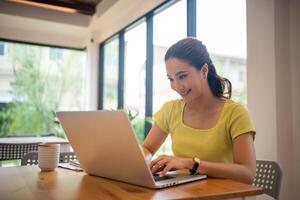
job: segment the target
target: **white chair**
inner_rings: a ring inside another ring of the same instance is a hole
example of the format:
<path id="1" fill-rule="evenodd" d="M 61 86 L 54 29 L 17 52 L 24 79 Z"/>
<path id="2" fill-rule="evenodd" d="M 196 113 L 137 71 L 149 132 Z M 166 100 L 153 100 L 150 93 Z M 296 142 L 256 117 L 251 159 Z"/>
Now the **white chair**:
<path id="1" fill-rule="evenodd" d="M 256 160 L 256 174 L 255 179 L 253 185 L 263 188 L 265 193 L 275 199 L 279 199 L 280 190 L 281 186 L 282 172 L 280 165 L 276 162 L 274 161 L 260 160 Z"/>

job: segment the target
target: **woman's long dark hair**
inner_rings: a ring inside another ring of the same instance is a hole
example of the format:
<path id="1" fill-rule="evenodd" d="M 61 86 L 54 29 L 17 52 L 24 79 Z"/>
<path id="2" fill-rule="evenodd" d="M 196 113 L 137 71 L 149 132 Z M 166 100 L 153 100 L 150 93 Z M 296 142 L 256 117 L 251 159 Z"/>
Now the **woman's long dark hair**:
<path id="1" fill-rule="evenodd" d="M 208 64 L 208 78 L 207 76 L 209 86 L 212 92 L 215 97 L 229 99 L 231 98 L 232 88 L 231 82 L 226 78 L 219 76 L 216 71 L 215 67 L 210 57 L 205 45 L 200 41 L 194 38 L 185 38 L 172 45 L 167 51 L 165 55 L 165 61 L 166 61 L 172 58 L 176 58 L 184 61 L 193 66 L 198 70 L 201 70 L 204 64 Z"/>

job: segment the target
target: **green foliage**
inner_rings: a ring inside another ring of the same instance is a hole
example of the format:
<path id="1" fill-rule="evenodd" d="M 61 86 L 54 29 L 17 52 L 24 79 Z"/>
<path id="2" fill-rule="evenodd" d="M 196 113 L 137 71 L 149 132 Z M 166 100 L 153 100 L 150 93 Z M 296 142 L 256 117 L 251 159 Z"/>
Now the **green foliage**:
<path id="1" fill-rule="evenodd" d="M 65 136 L 59 125 L 55 120 L 55 111 L 59 110 L 62 102 L 64 102 L 66 98 L 70 101 L 67 108 L 80 109 L 82 102 L 82 84 L 83 76 L 79 60 L 83 57 L 75 51 L 69 53 L 64 60 L 48 60 L 48 51 L 44 51 L 46 47 L 41 47 L 28 45 L 14 44 L 9 45 L 9 53 L 13 64 L 14 80 L 11 84 L 14 100 L 5 112 L 6 117 L 8 120 L 9 127 L 4 127 L 8 134 L 30 134 L 41 135 L 49 132 L 53 132 L 60 136 Z M 1 124 L 1 129 L 3 128 Z"/>
<path id="2" fill-rule="evenodd" d="M 144 132 L 145 122 L 145 118 L 140 117 L 138 116 L 139 114 L 138 112 L 134 113 L 133 111 L 129 110 L 123 109 L 127 114 L 128 118 L 130 121 L 135 133 L 137 138 L 140 144 L 141 143 L 142 143 L 144 139 Z M 121 107 L 120 109 L 122 109 Z"/>
<path id="3" fill-rule="evenodd" d="M 10 104 L 6 104 L 8 105 L 2 106 L 0 108 L 0 137 L 6 136 L 9 132 L 9 126 L 12 121 L 11 116 L 9 112 L 8 106 L 9 108 Z"/>
<path id="4" fill-rule="evenodd" d="M 133 128 L 137 137 L 139 143 L 141 144 L 144 140 L 144 131 L 145 123 L 145 119 L 140 117 L 135 117 L 131 122 Z"/>
<path id="5" fill-rule="evenodd" d="M 135 119 L 138 115 L 138 112 L 134 114 L 131 110 L 128 110 L 127 112 L 129 120 L 131 121 Z"/>
<path id="6" fill-rule="evenodd" d="M 141 144 L 144 140 L 145 136 L 145 123 L 152 123 L 152 118 L 150 117 L 139 117 L 139 113 L 138 112 L 134 113 L 133 111 L 129 110 L 125 110 L 125 111 L 127 114 L 133 128 L 139 143 Z"/>

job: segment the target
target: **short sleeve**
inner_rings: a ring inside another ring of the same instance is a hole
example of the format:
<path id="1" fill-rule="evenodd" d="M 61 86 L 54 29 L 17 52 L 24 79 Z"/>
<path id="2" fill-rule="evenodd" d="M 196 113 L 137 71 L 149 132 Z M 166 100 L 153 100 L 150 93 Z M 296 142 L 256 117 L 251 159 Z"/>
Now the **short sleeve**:
<path id="1" fill-rule="evenodd" d="M 251 132 L 253 135 L 253 139 L 255 139 L 255 135 L 256 133 L 255 129 L 254 129 L 248 112 L 243 106 L 239 105 L 237 105 L 233 110 L 230 120 L 230 126 L 229 128 L 232 141 L 237 137 L 245 133 Z"/>
<path id="2" fill-rule="evenodd" d="M 165 132 L 168 133 L 170 132 L 170 118 L 172 107 L 173 102 L 172 101 L 168 101 L 170 102 L 166 102 L 153 116 L 153 119 L 156 125 Z"/>

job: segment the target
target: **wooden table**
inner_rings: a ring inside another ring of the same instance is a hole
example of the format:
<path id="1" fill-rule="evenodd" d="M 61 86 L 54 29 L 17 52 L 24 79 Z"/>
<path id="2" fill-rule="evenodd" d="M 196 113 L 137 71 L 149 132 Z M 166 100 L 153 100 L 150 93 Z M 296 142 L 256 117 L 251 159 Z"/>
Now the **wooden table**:
<path id="1" fill-rule="evenodd" d="M 253 186 L 226 179 L 208 179 L 159 190 L 155 190 L 115 181 L 103 178 L 88 175 L 84 172 L 77 172 L 65 169 L 59 168 L 52 172 L 41 172 L 37 166 L 24 166 L 20 167 L 14 167 L 0 168 L 0 199 L 23 200 L 32 199 L 53 200 L 58 200 L 93 199 L 126 199 L 131 200 L 150 199 L 154 200 L 173 199 L 218 199 L 239 198 L 263 194 L 263 189 Z"/>

